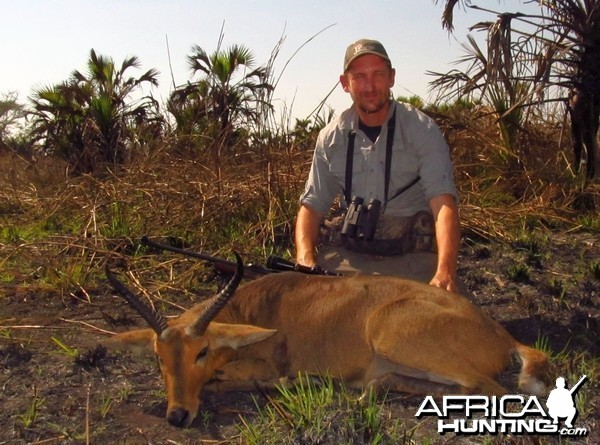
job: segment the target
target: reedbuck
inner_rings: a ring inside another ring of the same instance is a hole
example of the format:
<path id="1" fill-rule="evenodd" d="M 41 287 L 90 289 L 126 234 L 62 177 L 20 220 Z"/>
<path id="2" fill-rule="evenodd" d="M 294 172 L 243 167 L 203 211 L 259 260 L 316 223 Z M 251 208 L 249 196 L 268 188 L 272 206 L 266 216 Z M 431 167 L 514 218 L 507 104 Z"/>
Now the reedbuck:
<path id="1" fill-rule="evenodd" d="M 520 359 L 519 389 L 537 395 L 546 395 L 547 355 L 517 342 L 503 327 L 461 296 L 428 285 L 393 277 L 362 275 L 340 277 L 309 275 L 293 272 L 274 273 L 238 286 L 242 278 L 244 265 L 237 254 L 237 272 L 228 284 L 216 297 L 193 307 L 176 319 L 168 321 L 149 307 L 123 285 L 107 267 L 107 275 L 114 289 L 126 299 L 151 327 L 117 334 L 108 341 L 114 345 L 141 346 L 153 349 L 158 357 L 168 396 L 167 420 L 174 426 L 189 426 L 199 411 L 201 390 L 210 382 L 227 389 L 247 387 L 255 381 L 267 384 L 277 383 L 281 377 L 297 377 L 299 372 L 327 375 L 343 380 L 346 385 L 367 390 L 371 388 L 418 394 L 447 394 L 468 393 L 501 394 L 507 392 L 494 378 L 509 365 L 513 355 Z"/>

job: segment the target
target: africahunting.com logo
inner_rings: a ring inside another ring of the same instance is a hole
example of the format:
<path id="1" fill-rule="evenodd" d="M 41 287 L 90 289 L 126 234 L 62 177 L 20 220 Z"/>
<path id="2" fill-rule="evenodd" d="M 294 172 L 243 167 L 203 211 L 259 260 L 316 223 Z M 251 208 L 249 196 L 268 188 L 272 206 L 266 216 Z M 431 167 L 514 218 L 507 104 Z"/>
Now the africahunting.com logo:
<path id="1" fill-rule="evenodd" d="M 574 396 L 587 379 L 585 375 L 569 390 L 563 377 L 556 378 L 556 388 L 550 392 L 544 404 L 535 396 L 511 395 L 500 396 L 444 396 L 440 402 L 436 402 L 432 396 L 426 396 L 414 417 L 437 416 L 439 434 L 451 433 L 467 435 L 504 434 L 518 435 L 537 434 L 569 436 L 587 436 L 588 432 L 587 428 L 573 425 L 578 415 Z"/>

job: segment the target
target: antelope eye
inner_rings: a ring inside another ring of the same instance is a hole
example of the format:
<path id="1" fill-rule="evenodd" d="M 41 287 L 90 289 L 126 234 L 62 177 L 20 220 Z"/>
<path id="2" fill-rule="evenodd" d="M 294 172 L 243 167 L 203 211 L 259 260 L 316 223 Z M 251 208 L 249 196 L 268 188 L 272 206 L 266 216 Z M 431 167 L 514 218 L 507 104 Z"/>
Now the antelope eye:
<path id="1" fill-rule="evenodd" d="M 204 347 L 198 354 L 196 358 L 196 362 L 200 361 L 205 359 L 208 353 L 209 348 L 208 347 Z"/>

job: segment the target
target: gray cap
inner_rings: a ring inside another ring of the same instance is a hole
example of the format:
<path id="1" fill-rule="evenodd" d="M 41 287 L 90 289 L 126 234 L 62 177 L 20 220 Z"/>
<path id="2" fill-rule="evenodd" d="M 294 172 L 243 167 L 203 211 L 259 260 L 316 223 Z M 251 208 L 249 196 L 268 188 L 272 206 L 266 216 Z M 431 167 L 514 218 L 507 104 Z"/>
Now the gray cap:
<path id="1" fill-rule="evenodd" d="M 387 61 L 391 67 L 391 62 L 385 49 L 381 43 L 375 40 L 365 39 L 361 39 L 348 46 L 345 54 L 344 63 L 344 71 L 346 71 L 351 63 L 357 58 L 364 55 L 369 54 L 377 55 Z"/>

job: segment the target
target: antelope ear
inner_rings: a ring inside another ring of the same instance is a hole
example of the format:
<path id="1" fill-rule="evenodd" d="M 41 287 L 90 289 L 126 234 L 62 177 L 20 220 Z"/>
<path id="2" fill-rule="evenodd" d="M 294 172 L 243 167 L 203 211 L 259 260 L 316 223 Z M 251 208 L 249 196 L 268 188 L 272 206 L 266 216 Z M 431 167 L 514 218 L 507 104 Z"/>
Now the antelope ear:
<path id="1" fill-rule="evenodd" d="M 212 321 L 207 328 L 206 333 L 209 337 L 209 341 L 213 349 L 217 349 L 223 347 L 227 347 L 235 349 L 266 340 L 276 334 L 278 330 L 262 328 L 250 325 L 232 324 L 216 323 Z"/>
<path id="2" fill-rule="evenodd" d="M 133 350 L 136 352 L 151 352 L 153 351 L 156 334 L 152 329 L 140 329 L 118 333 L 112 337 L 102 341 L 101 343 L 108 348 L 114 349 L 125 348 Z"/>

